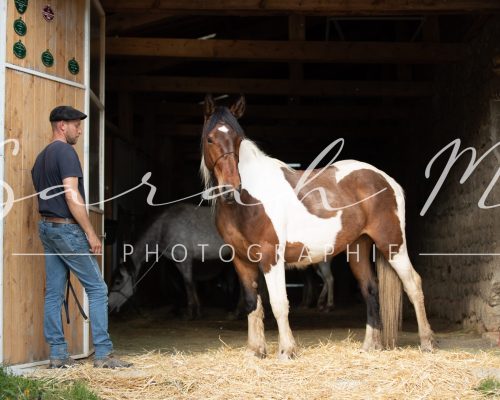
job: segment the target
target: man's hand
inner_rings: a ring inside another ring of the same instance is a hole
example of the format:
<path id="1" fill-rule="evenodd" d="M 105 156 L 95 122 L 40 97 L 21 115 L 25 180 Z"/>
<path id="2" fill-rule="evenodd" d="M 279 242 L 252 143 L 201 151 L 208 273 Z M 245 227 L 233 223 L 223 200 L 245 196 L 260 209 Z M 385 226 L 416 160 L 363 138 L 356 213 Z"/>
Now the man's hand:
<path id="1" fill-rule="evenodd" d="M 102 244 L 100 239 L 95 232 L 88 216 L 84 201 L 78 190 L 78 177 L 68 177 L 62 180 L 65 188 L 65 198 L 71 213 L 85 233 L 90 246 L 90 251 L 94 254 L 101 254 L 102 250 Z"/>
<path id="2" fill-rule="evenodd" d="M 91 234 L 91 235 L 87 237 L 90 247 L 91 252 L 94 254 L 101 254 L 102 249 L 102 245 L 101 241 L 98 236 L 94 233 Z"/>

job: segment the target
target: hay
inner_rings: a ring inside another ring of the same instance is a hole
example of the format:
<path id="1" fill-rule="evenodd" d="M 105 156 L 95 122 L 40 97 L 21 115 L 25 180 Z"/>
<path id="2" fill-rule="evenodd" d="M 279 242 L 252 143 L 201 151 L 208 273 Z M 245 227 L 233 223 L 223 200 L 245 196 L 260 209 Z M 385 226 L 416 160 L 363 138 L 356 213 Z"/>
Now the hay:
<path id="1" fill-rule="evenodd" d="M 269 349 L 272 355 L 266 359 L 259 359 L 247 354 L 244 348 L 231 348 L 225 345 L 218 350 L 195 354 L 150 352 L 125 358 L 134 363 L 133 369 L 111 370 L 94 369 L 90 361 L 83 365 L 66 370 L 37 370 L 34 374 L 38 377 L 50 377 L 58 381 L 83 380 L 103 399 L 194 399 L 313 399 L 429 399 L 480 398 L 480 393 L 474 390 L 482 378 L 475 371 L 491 368 L 497 369 L 500 364 L 500 355 L 497 351 L 481 352 L 473 354 L 462 351 L 438 351 L 434 353 L 422 353 L 416 348 L 398 348 L 393 350 L 364 353 L 360 351 L 360 343 L 349 338 L 341 342 L 328 341 L 317 345 L 301 348 L 298 358 L 287 362 L 280 362 L 274 358 L 277 343 L 271 343 Z"/>

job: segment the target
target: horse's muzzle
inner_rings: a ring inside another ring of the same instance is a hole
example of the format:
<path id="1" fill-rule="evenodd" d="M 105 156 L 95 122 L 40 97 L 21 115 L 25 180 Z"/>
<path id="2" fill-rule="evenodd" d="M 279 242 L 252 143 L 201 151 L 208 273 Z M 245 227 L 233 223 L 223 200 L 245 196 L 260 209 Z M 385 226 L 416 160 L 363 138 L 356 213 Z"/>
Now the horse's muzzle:
<path id="1" fill-rule="evenodd" d="M 222 197 L 224 201 L 224 202 L 229 203 L 233 203 L 235 198 L 234 196 L 234 192 L 232 191 L 230 191 L 223 194 Z"/>
<path id="2" fill-rule="evenodd" d="M 241 184 L 236 188 L 232 187 L 232 189 L 228 190 L 227 190 L 221 194 L 222 198 L 224 202 L 230 204 L 234 203 L 236 198 L 235 193 L 236 192 L 241 193 Z"/>

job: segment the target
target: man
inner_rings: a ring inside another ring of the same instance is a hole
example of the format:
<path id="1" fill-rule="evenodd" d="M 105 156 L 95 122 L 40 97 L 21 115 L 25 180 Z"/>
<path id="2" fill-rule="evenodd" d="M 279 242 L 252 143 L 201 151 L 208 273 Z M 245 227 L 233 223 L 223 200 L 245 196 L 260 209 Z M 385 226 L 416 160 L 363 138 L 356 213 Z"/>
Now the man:
<path id="1" fill-rule="evenodd" d="M 60 106 L 53 109 L 49 117 L 53 133 L 52 140 L 38 156 L 31 172 L 34 186 L 39 195 L 38 202 L 41 219 L 39 223 L 39 233 L 45 252 L 46 284 L 44 318 L 44 336 L 50 347 L 50 361 L 49 368 L 64 368 L 77 363 L 69 355 L 63 332 L 61 310 L 67 278 L 69 271 L 76 275 L 86 291 L 89 300 L 90 318 L 95 354 L 94 367 L 108 368 L 127 367 L 132 365 L 111 356 L 113 346 L 108 333 L 108 308 L 107 287 L 102 277 L 94 255 L 101 253 L 101 241 L 93 229 L 86 210 L 83 177 L 81 165 L 74 147 L 82 133 L 81 122 L 88 116 L 70 106 Z"/>

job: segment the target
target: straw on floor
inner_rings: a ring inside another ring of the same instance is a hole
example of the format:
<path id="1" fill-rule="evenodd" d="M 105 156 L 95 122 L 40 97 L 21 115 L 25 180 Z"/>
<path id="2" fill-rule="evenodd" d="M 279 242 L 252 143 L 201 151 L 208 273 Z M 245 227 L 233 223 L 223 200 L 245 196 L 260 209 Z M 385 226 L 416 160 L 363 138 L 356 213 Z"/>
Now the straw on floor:
<path id="1" fill-rule="evenodd" d="M 83 380 L 103 399 L 215 399 L 423 399 L 449 399 L 480 398 L 481 394 L 475 389 L 488 369 L 494 370 L 500 366 L 500 353 L 494 350 L 472 354 L 464 351 L 438 351 L 434 353 L 423 353 L 415 348 L 403 348 L 365 353 L 360 351 L 360 343 L 349 338 L 341 342 L 327 341 L 314 346 L 302 347 L 297 358 L 287 362 L 280 362 L 275 358 L 276 344 L 271 342 L 269 358 L 258 359 L 246 353 L 245 349 L 229 347 L 223 344 L 219 350 L 193 354 L 165 352 L 152 352 L 124 357 L 135 364 L 132 369 L 114 370 L 94 369 L 90 361 L 81 366 L 65 370 L 39 370 L 34 373 L 38 377 L 50 377 L 58 381 Z"/>

